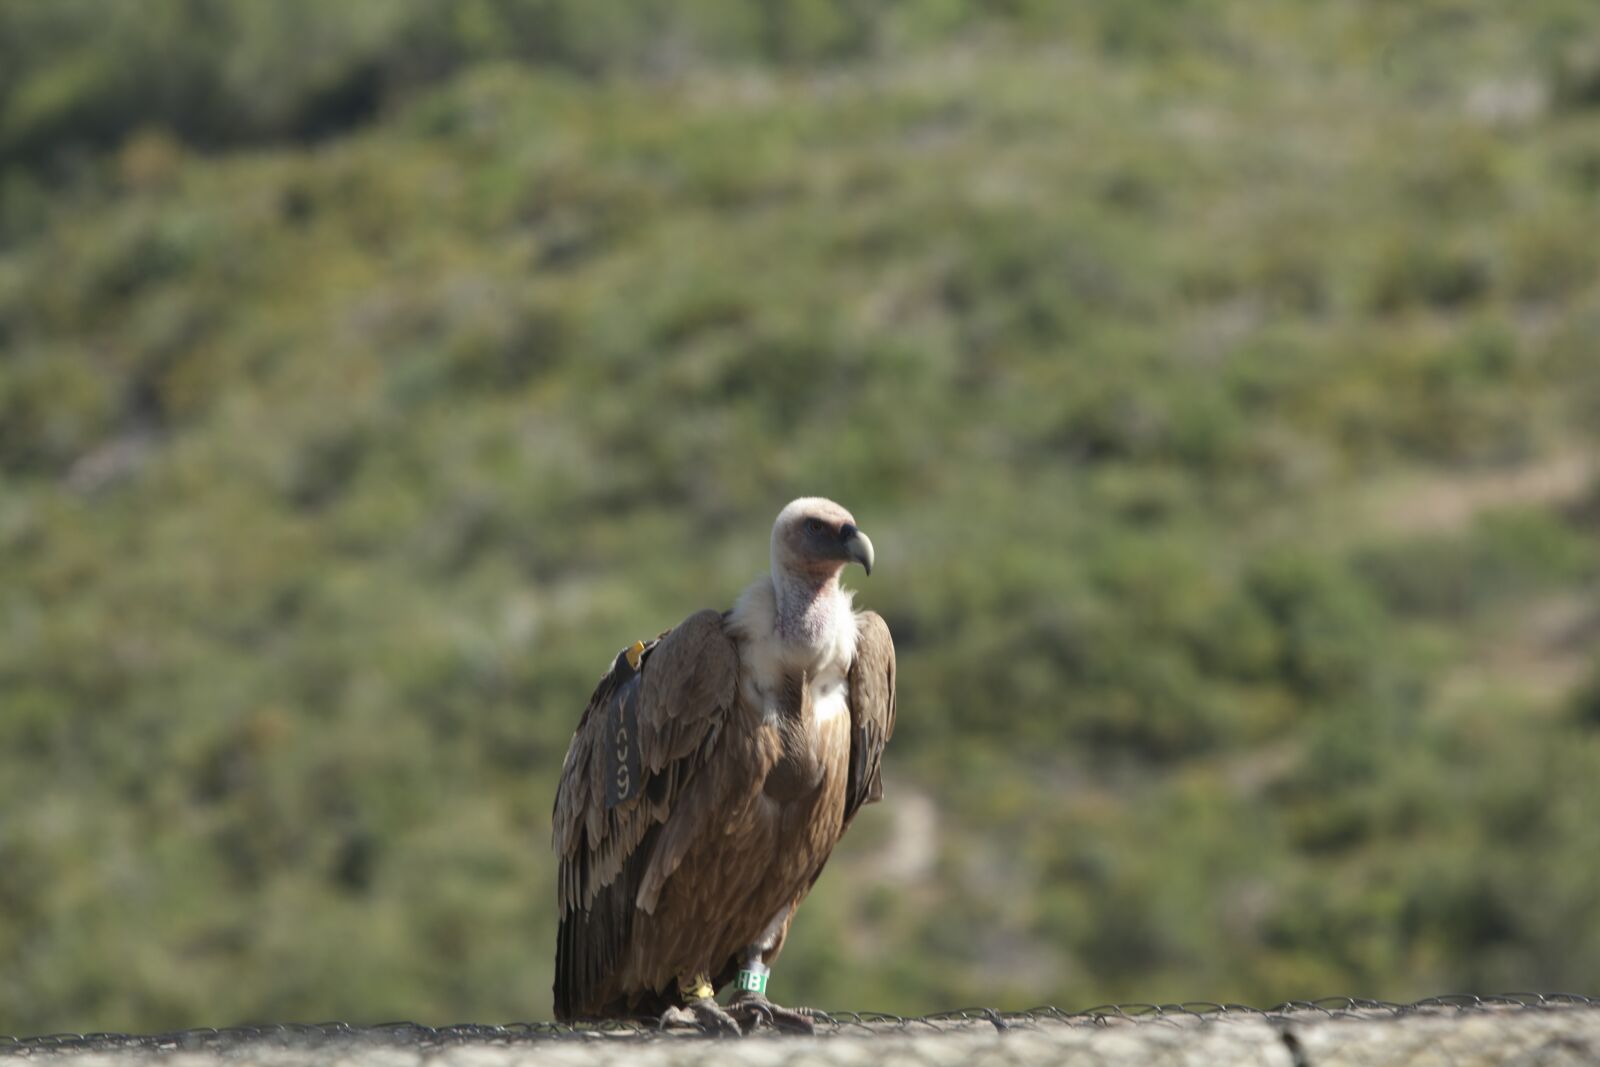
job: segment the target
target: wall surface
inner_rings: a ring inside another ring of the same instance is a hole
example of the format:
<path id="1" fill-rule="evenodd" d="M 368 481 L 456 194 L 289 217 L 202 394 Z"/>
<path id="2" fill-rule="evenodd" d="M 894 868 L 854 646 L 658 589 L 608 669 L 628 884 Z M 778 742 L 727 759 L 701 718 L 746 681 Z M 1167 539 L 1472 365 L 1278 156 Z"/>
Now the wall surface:
<path id="1" fill-rule="evenodd" d="M 445 1046 L 345 1043 L 287 1045 L 262 1041 L 229 1044 L 201 1051 L 96 1051 L 48 1053 L 35 1058 L 64 1067 L 110 1067 L 159 1061 L 166 1067 L 219 1067 L 242 1064 L 283 1067 L 314 1063 L 350 1067 L 592 1067 L 611 1064 L 644 1067 L 687 1065 L 757 1067 L 942 1064 L 996 1067 L 1003 1065 L 1259 1065 L 1263 1067 L 1373 1067 L 1590 1064 L 1600 1060 L 1600 1007 L 1545 1010 L 1525 1009 L 1424 1012 L 1243 1014 L 1220 1018 L 1193 1015 L 1013 1024 L 1003 1031 L 985 1021 L 849 1025 L 815 1038 L 760 1036 L 738 1041 L 708 1041 L 693 1037 L 606 1033 L 504 1044 L 469 1042 Z"/>

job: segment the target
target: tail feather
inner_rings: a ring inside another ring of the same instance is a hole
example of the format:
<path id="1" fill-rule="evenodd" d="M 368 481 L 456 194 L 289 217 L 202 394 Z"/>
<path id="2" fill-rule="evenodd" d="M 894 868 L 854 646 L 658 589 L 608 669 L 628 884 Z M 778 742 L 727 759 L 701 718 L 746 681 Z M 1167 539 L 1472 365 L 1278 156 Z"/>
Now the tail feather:
<path id="1" fill-rule="evenodd" d="M 638 887 L 652 853 L 658 828 L 652 828 L 624 865 L 620 876 L 599 889 L 589 910 L 575 907 L 565 911 L 560 920 L 553 991 L 554 1014 L 561 1021 L 631 1014 L 647 999 L 652 1005 L 658 998 L 653 991 L 631 991 L 619 989 L 619 972 L 631 940 Z"/>

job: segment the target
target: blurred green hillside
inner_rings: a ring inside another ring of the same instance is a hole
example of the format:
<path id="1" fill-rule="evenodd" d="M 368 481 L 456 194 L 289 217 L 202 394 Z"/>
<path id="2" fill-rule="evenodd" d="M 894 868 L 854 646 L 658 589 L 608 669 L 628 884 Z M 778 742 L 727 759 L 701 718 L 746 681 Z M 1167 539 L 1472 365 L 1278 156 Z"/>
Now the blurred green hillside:
<path id="1" fill-rule="evenodd" d="M 1596 987 L 1600 905 L 1600 12 L 1592 1 L 1359 3 L 769 0 L 388 2 L 0 0 L 0 1033 L 331 1018 L 493 1021 L 547 1016 L 555 918 L 548 817 L 561 757 L 590 688 L 617 649 L 706 606 L 725 606 L 764 565 L 770 519 L 789 497 L 820 492 L 845 502 L 876 540 L 880 565 L 857 599 L 888 617 L 900 650 L 900 715 L 885 803 L 864 813 L 801 914 L 772 990 L 784 1002 L 886 1010 L 1192 998 L 1219 1000 Z"/>

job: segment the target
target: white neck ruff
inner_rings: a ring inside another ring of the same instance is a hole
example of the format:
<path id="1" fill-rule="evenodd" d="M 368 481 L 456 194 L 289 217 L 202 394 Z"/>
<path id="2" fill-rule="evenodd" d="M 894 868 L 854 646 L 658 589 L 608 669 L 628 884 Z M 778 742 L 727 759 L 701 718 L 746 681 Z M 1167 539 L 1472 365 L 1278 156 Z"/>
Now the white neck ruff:
<path id="1" fill-rule="evenodd" d="M 781 684 L 782 676 L 797 669 L 806 671 L 814 680 L 824 675 L 844 676 L 853 660 L 858 624 L 852 606 L 853 594 L 840 586 L 835 576 L 819 586 L 784 575 L 776 579 L 764 574 L 751 583 L 739 597 L 730 615 L 729 625 L 743 641 L 742 657 L 762 689 Z"/>

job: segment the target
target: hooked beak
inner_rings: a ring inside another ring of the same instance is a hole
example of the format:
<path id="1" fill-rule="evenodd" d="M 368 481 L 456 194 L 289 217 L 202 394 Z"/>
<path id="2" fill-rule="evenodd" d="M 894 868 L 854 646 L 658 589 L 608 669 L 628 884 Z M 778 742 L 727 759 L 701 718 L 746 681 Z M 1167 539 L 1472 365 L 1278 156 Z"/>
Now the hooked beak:
<path id="1" fill-rule="evenodd" d="M 875 557 L 873 544 L 867 534 L 850 524 L 845 524 L 840 530 L 842 546 L 847 560 L 860 563 L 869 577 L 871 573 Z"/>

